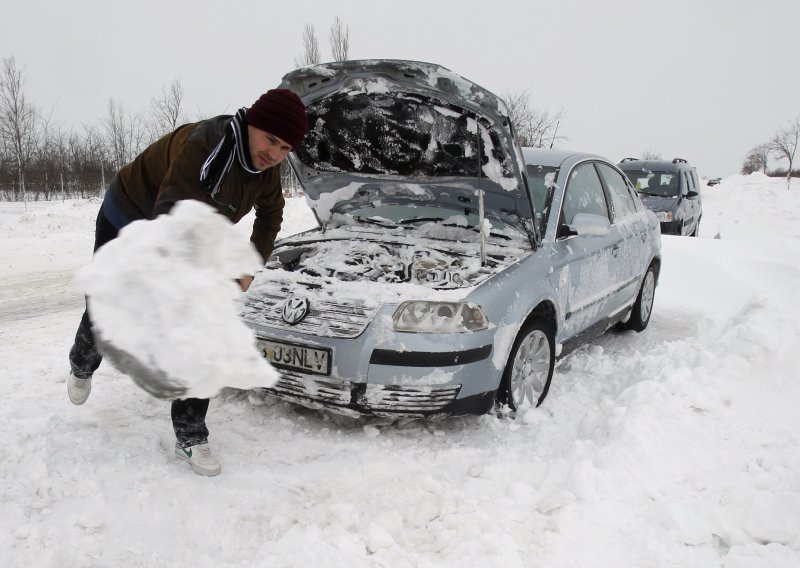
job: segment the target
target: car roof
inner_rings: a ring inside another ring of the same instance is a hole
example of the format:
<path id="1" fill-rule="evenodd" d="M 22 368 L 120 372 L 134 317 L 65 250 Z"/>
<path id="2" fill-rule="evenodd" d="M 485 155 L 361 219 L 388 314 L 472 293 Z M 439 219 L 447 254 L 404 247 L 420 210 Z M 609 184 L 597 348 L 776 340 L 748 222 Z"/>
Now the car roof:
<path id="1" fill-rule="evenodd" d="M 626 158 L 618 163 L 616 166 L 623 170 L 663 171 L 664 172 L 675 172 L 694 169 L 686 160 L 678 158 L 671 160 L 642 160 Z"/>
<path id="2" fill-rule="evenodd" d="M 610 163 L 610 161 L 599 155 L 584 152 L 560 149 L 548 149 L 544 148 L 522 147 L 523 159 L 526 165 L 537 165 L 557 167 L 561 166 L 565 161 L 570 160 L 574 162 L 584 159 L 599 159 Z"/>

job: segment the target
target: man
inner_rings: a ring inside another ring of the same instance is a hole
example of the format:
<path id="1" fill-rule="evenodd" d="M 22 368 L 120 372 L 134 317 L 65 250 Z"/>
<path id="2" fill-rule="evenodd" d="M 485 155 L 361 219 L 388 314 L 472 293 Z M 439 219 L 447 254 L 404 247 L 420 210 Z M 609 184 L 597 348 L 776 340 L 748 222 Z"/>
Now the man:
<path id="1" fill-rule="evenodd" d="M 264 260 L 270 255 L 281 224 L 284 204 L 278 166 L 288 153 L 300 143 L 308 128 L 305 107 L 297 95 L 286 89 L 273 89 L 264 94 L 248 109 L 241 108 L 234 116 L 223 115 L 200 122 L 184 125 L 153 143 L 132 162 L 123 167 L 111 181 L 96 221 L 95 250 L 116 237 L 119 230 L 134 220 L 151 219 L 170 210 L 179 200 L 194 199 L 210 204 L 235 224 L 254 208 L 256 213 L 251 240 Z M 177 440 L 175 450 L 178 457 L 190 463 L 195 472 L 210 476 L 217 475 L 221 469 L 219 462 L 209 449 L 205 418 L 209 403 L 208 399 L 173 400 L 171 411 L 173 425 Z M 76 405 L 83 404 L 90 395 L 92 375 L 101 363 L 102 356 L 98 353 L 87 307 L 83 315 L 69 356 L 71 372 L 67 382 L 69 399 Z M 242 291 L 247 290 L 253 278 L 247 275 L 239 280 Z"/>

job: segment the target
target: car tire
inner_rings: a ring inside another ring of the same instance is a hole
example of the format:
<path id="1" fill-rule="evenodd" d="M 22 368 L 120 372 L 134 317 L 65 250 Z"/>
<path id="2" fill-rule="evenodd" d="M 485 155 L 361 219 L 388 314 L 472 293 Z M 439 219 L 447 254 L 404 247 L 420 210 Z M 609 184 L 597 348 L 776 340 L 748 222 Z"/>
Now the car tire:
<path id="1" fill-rule="evenodd" d="M 624 329 L 632 330 L 638 332 L 643 331 L 648 325 L 652 312 L 654 301 L 656 282 L 656 271 L 655 267 L 652 263 L 648 268 L 642 281 L 642 284 L 628 319 L 623 325 Z"/>
<path id="2" fill-rule="evenodd" d="M 503 376 L 498 394 L 498 402 L 505 404 L 513 411 L 518 412 L 534 408 L 540 405 L 546 397 L 549 390 L 554 369 L 555 357 L 554 329 L 543 317 L 535 317 L 524 325 L 514 342 Z"/>

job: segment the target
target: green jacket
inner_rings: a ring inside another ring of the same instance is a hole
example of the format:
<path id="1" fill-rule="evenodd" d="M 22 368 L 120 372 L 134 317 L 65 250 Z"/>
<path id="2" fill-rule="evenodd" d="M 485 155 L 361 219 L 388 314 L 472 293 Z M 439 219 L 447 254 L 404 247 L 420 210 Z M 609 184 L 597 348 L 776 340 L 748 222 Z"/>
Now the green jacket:
<path id="1" fill-rule="evenodd" d="M 281 226 L 284 202 L 278 165 L 258 174 L 250 174 L 234 163 L 214 199 L 200 184 L 200 171 L 209 154 L 222 138 L 230 116 L 223 115 L 200 122 L 183 125 L 152 144 L 131 162 L 122 168 L 111 181 L 105 200 L 111 201 L 110 208 L 114 213 L 106 216 L 116 225 L 140 219 L 152 219 L 161 214 L 169 212 L 176 202 L 185 199 L 195 199 L 211 205 L 235 224 L 254 208 L 256 212 L 251 240 L 264 260 L 269 256 Z M 121 218 L 125 220 L 115 223 L 112 217 Z"/>

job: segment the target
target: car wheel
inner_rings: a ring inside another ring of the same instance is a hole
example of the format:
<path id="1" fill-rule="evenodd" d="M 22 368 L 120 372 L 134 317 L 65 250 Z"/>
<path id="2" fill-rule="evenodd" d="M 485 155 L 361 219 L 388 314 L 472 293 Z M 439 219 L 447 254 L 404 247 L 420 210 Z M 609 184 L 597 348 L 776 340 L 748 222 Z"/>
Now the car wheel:
<path id="1" fill-rule="evenodd" d="M 515 340 L 503 377 L 498 399 L 515 411 L 522 411 L 539 406 L 545 398 L 549 389 L 554 369 L 555 358 L 554 333 L 551 326 L 542 318 L 535 318 L 524 326 Z"/>
<path id="2" fill-rule="evenodd" d="M 640 332 L 644 330 L 648 325 L 652 313 L 656 284 L 655 267 L 651 264 L 648 268 L 643 280 L 639 293 L 631 311 L 630 317 L 624 325 L 624 328 Z"/>

